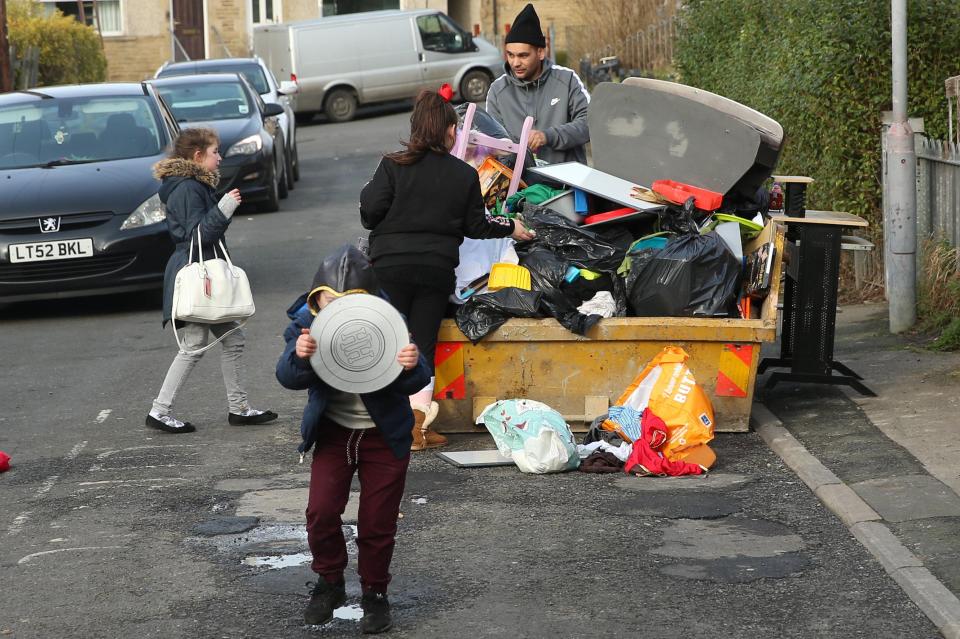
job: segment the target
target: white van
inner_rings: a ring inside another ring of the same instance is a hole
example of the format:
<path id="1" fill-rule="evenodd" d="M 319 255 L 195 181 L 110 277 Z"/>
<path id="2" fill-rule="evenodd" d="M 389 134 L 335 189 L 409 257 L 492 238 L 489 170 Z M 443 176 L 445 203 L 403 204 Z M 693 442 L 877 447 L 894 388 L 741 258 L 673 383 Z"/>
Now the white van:
<path id="1" fill-rule="evenodd" d="M 253 40 L 255 54 L 263 58 L 278 79 L 296 81 L 300 88 L 294 107 L 298 118 L 308 118 L 322 110 L 331 121 L 341 122 L 353 119 L 358 105 L 413 97 L 423 88 L 437 89 L 442 83 L 449 83 L 459 98 L 471 101 L 483 100 L 492 81 L 503 73 L 503 58 L 497 48 L 481 38 L 474 38 L 443 13 L 434 10 L 394 11 L 368 12 L 256 27 Z"/>

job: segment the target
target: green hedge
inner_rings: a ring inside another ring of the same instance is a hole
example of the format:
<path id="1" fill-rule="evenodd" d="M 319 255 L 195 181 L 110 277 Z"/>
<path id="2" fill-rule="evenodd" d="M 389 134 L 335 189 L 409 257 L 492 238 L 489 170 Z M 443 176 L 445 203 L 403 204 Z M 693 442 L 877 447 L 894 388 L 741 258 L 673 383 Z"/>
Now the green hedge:
<path id="1" fill-rule="evenodd" d="M 777 171 L 786 174 L 805 174 L 817 179 L 808 192 L 809 208 L 845 210 L 868 218 L 877 238 L 882 227 L 880 142 L 882 111 L 891 109 L 891 77 L 890 4 L 888 0 L 688 0 L 681 16 L 681 28 L 676 49 L 676 61 L 681 81 L 739 101 L 781 122 L 787 138 Z M 909 92 L 909 116 L 924 117 L 927 135 L 946 138 L 947 120 L 944 79 L 960 73 L 960 4 L 955 0 L 912 0 L 908 2 Z"/>
<path id="2" fill-rule="evenodd" d="M 33 46 L 40 47 L 38 86 L 81 83 L 101 82 L 106 79 L 107 64 L 99 36 L 94 29 L 58 12 L 45 18 L 35 7 L 21 1 L 9 4 L 8 35 L 11 44 L 19 51 L 24 51 Z"/>

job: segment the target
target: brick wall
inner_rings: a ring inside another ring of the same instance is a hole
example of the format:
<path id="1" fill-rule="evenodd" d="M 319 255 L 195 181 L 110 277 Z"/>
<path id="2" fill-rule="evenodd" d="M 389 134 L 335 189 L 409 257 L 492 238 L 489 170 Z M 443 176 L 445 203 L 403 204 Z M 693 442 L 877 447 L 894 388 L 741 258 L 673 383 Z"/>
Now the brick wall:
<path id="1" fill-rule="evenodd" d="M 104 37 L 104 49 L 108 64 L 107 81 L 138 81 L 152 77 L 163 62 L 169 59 L 171 50 L 170 38 L 166 35 L 158 36 L 128 36 Z"/>
<path id="2" fill-rule="evenodd" d="M 290 22 L 311 19 L 320 17 L 319 5 L 317 0 L 283 0 L 282 7 L 283 11 L 282 16 L 283 22 Z"/>
<path id="3" fill-rule="evenodd" d="M 555 51 L 562 51 L 569 48 L 568 27 L 581 27 L 582 0 L 549 0 L 533 3 L 539 17 L 545 36 L 547 36 L 551 22 L 556 33 Z M 496 38 L 497 43 L 501 43 L 504 35 L 504 24 L 511 24 L 529 0 L 497 0 L 497 26 L 493 21 L 493 0 L 480 0 L 480 22 L 485 36 L 492 41 Z M 595 2 L 594 6 L 601 5 L 601 2 Z"/>
<path id="4" fill-rule="evenodd" d="M 207 36 L 209 44 L 209 57 L 214 58 L 227 57 L 227 49 L 233 57 L 246 57 L 251 55 L 250 35 L 247 28 L 248 20 L 249 0 L 209 0 L 207 16 L 208 20 Z"/>

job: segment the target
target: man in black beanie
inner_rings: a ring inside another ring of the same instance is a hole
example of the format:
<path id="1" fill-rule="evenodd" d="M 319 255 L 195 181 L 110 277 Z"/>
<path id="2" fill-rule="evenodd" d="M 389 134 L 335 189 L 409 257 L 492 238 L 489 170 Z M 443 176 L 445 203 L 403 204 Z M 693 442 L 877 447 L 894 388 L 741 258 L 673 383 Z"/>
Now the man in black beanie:
<path id="1" fill-rule="evenodd" d="M 488 93 L 486 110 L 501 123 L 514 140 L 518 141 L 526 116 L 534 116 L 534 127 L 530 134 L 529 146 L 539 158 L 551 163 L 574 161 L 586 163 L 585 145 L 589 140 L 587 114 L 590 97 L 583 83 L 573 70 L 555 65 L 546 56 L 546 41 L 541 28 L 539 18 L 532 4 L 527 4 L 517 17 L 505 39 L 505 74 L 493 82 Z"/>

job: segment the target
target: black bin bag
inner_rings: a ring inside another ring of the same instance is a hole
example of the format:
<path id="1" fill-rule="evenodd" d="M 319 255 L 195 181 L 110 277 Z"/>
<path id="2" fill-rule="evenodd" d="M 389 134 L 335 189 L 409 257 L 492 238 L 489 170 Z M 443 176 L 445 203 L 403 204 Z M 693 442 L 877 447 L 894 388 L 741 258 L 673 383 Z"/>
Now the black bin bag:
<path id="1" fill-rule="evenodd" d="M 640 270 L 629 279 L 628 297 L 634 315 L 643 317 L 676 316 L 724 317 L 737 315 L 736 304 L 741 276 L 741 264 L 727 247 L 721 237 L 714 232 L 705 235 L 687 234 L 673 239 L 662 249 L 649 256 Z"/>
<path id="2" fill-rule="evenodd" d="M 457 324 L 462 333 L 474 344 L 478 343 L 481 339 L 501 326 L 511 317 L 535 318 L 540 316 L 541 300 L 541 293 L 510 287 L 496 292 L 471 296 L 466 302 L 458 308 L 455 318 Z"/>
<path id="3" fill-rule="evenodd" d="M 539 246 L 548 248 L 557 256 L 580 267 L 600 272 L 615 272 L 620 266 L 626 254 L 626 250 L 611 244 L 590 229 L 579 227 L 569 220 L 548 208 L 537 205 L 525 205 L 523 211 L 523 222 L 536 233 L 535 243 Z"/>

